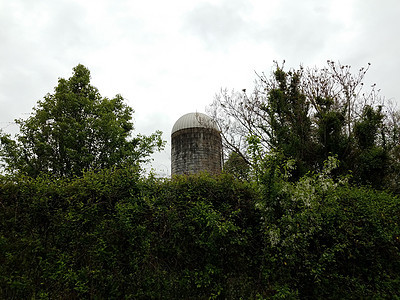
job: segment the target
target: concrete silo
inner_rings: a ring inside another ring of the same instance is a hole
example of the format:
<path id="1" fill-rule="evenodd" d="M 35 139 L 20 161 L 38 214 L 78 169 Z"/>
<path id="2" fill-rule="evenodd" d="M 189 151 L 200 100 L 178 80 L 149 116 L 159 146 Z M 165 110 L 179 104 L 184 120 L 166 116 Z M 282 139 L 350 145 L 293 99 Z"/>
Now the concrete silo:
<path id="1" fill-rule="evenodd" d="M 222 156 L 222 142 L 220 132 L 216 123 L 207 115 L 200 113 L 188 113 L 179 118 L 174 125 L 171 134 L 171 175 L 178 174 L 193 174 L 201 171 L 205 171 L 214 174 L 221 172 Z"/>

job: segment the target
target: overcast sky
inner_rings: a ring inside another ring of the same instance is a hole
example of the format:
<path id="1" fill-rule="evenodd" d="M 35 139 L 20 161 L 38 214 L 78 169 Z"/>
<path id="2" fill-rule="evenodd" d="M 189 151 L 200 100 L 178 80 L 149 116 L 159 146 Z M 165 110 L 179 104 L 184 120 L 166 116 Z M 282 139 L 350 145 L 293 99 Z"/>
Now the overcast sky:
<path id="1" fill-rule="evenodd" d="M 355 72 L 369 62 L 372 64 L 365 83 L 376 83 L 385 98 L 400 102 L 399 74 L 400 60 L 400 0 L 305 0 L 299 1 L 291 0 L 167 0 L 0 0 L 0 128 L 7 132 L 15 132 L 14 118 L 27 118 L 36 102 L 48 92 L 52 93 L 59 77 L 68 78 L 72 75 L 72 68 L 81 62 L 91 71 L 93 85 L 98 88 L 102 96 L 112 97 L 120 93 L 135 111 L 134 115 L 136 131 L 145 135 L 161 129 L 168 143 L 165 151 L 155 156 L 153 166 L 159 175 L 168 175 L 170 171 L 170 132 L 175 121 L 183 114 L 196 111 L 203 112 L 221 88 L 251 90 L 255 77 L 255 72 L 270 72 L 274 61 L 286 60 L 286 66 L 295 67 L 301 65 L 323 67 L 328 59 L 351 65 Z"/>

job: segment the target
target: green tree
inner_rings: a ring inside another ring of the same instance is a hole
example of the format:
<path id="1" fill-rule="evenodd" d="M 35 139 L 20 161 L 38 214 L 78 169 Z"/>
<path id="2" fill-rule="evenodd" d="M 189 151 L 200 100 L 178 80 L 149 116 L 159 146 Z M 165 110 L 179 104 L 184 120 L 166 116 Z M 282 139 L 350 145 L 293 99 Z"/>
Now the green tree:
<path id="1" fill-rule="evenodd" d="M 266 115 L 269 125 L 264 130 L 269 136 L 269 143 L 271 148 L 280 150 L 287 156 L 294 158 L 297 164 L 296 170 L 303 174 L 309 171 L 310 167 L 315 159 L 315 142 L 312 138 L 312 122 L 310 118 L 310 103 L 301 89 L 301 80 L 303 69 L 296 71 L 286 72 L 278 66 L 274 74 L 275 84 L 268 93 L 267 98 L 267 102 L 262 105 L 261 109 Z"/>
<path id="2" fill-rule="evenodd" d="M 232 151 L 224 164 L 224 171 L 227 173 L 231 174 L 236 178 L 242 180 L 248 180 L 249 176 L 250 168 L 249 164 L 237 153 L 233 151 Z"/>
<path id="3" fill-rule="evenodd" d="M 154 151 L 162 149 L 164 145 L 160 130 L 149 136 L 140 135 L 132 137 L 133 126 L 132 119 L 133 109 L 126 105 L 122 96 L 118 95 L 111 99 L 101 96 L 97 88 L 90 84 L 90 71 L 84 66 L 80 64 L 73 69 L 73 75 L 68 80 L 60 78 L 53 94 L 47 94 L 41 102 L 40 100 L 29 118 L 16 120 L 20 128 L 20 132 L 14 140 L 10 135 L 1 134 L 1 154 L 4 167 L 10 172 L 19 172 L 35 177 L 41 173 L 49 173 L 57 177 L 67 177 L 75 175 L 81 175 L 84 170 L 97 170 L 125 164 L 132 164 L 146 161 Z"/>
<path id="4" fill-rule="evenodd" d="M 345 66 L 329 61 L 327 67 L 320 69 L 303 68 L 284 70 L 284 66 L 276 64 L 274 70 L 270 76 L 263 74 L 259 75 L 252 93 L 246 93 L 246 91 L 229 93 L 224 91 L 216 97 L 210 108 L 210 113 L 221 128 L 225 147 L 239 154 L 253 169 L 258 167 L 251 155 L 252 144 L 248 142 L 255 138 L 258 142 L 258 155 L 262 157 L 273 151 L 281 153 L 288 159 L 294 159 L 295 169 L 291 180 L 297 180 L 308 172 L 318 172 L 323 169 L 324 161 L 330 156 L 335 155 L 340 162 L 340 167 L 334 171 L 335 175 L 346 174 L 352 170 L 355 183 L 372 185 L 377 188 L 388 187 L 386 176 L 391 176 L 391 188 L 395 190 L 394 177 L 387 171 L 390 165 L 398 164 L 394 158 L 399 142 L 398 137 L 399 119 L 395 117 L 396 113 L 390 113 L 390 107 L 384 105 L 383 101 L 375 90 L 375 84 L 366 93 L 363 81 L 369 67 L 363 68 L 354 74 L 349 66 Z M 391 167 L 394 172 L 399 167 Z"/>
<path id="5" fill-rule="evenodd" d="M 354 127 L 354 133 L 357 144 L 355 165 L 354 168 L 354 176 L 359 180 L 357 181 L 377 187 L 382 186 L 389 169 L 389 162 L 390 164 L 388 147 L 386 145 L 386 135 L 382 132 L 384 116 L 382 112 L 382 107 L 378 107 L 375 111 L 371 106 L 366 106 L 359 121 L 357 121 Z"/>

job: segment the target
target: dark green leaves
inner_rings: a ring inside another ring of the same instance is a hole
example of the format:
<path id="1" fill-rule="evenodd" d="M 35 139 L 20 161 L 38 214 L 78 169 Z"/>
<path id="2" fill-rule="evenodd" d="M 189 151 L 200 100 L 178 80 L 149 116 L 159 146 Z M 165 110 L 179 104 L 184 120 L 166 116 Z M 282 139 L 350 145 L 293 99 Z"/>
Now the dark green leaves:
<path id="1" fill-rule="evenodd" d="M 113 99 L 103 98 L 97 89 L 90 85 L 90 71 L 81 64 L 74 68 L 73 76 L 67 80 L 60 78 L 54 94 L 48 94 L 38 104 L 29 118 L 25 120 L 16 120 L 20 127 L 20 133 L 14 142 L 9 136 L 2 136 L 2 157 L 6 164 L 7 169 L 11 172 L 19 172 L 35 177 L 42 173 L 48 173 L 58 177 L 80 176 L 84 170 L 96 170 L 147 161 L 150 154 L 163 148 L 164 144 L 161 138 L 161 132 L 157 132 L 148 137 L 140 135 L 136 137 L 132 136 L 133 128 L 132 117 L 133 109 L 126 105 L 122 96 L 117 94 Z"/>

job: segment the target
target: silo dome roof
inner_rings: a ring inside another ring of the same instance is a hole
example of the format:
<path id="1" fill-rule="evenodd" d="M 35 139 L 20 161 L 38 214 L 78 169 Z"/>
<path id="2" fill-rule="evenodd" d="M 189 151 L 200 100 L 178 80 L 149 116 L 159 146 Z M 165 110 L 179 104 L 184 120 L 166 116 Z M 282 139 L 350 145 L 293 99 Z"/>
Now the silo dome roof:
<path id="1" fill-rule="evenodd" d="M 182 129 L 198 127 L 208 128 L 212 128 L 218 130 L 219 130 L 218 125 L 208 116 L 202 113 L 194 112 L 196 113 L 189 113 L 182 116 L 176 121 L 172 129 L 171 135 L 172 134 L 177 131 Z"/>

